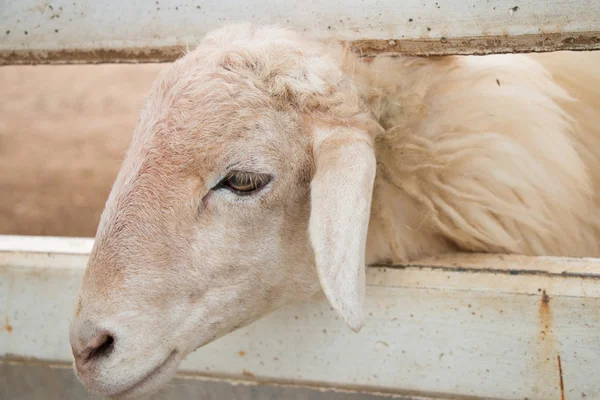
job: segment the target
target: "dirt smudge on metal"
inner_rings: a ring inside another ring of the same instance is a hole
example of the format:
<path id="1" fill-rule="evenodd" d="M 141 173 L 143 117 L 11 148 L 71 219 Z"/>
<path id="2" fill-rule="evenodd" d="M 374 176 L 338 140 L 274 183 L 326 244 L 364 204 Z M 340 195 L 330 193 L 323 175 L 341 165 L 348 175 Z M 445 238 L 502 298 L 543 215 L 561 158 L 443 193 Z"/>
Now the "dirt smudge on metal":
<path id="1" fill-rule="evenodd" d="M 486 36 L 450 37 L 444 36 L 440 38 L 426 37 L 400 40 L 395 38 L 383 40 L 357 40 L 350 42 L 353 52 L 366 56 L 373 56 L 382 52 L 390 52 L 413 56 L 456 55 L 480 55 L 510 53 L 543 52 L 569 50 L 573 51 L 592 50 L 600 50 L 600 32 L 594 30 L 593 32 L 569 33 L 554 33 L 532 34 L 513 36 L 506 35 L 492 36 Z"/>
<path id="2" fill-rule="evenodd" d="M 245 369 L 242 370 L 242 375 L 248 377 L 253 378 L 257 377 L 253 373 Z"/>

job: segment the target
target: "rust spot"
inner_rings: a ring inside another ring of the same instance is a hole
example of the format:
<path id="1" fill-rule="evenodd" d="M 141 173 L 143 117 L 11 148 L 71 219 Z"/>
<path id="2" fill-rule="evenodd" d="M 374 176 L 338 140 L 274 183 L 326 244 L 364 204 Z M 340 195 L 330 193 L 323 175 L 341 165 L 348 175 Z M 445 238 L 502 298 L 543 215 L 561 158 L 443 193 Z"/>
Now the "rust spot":
<path id="1" fill-rule="evenodd" d="M 553 327 L 553 314 L 551 308 L 551 298 L 548 294 L 545 289 L 541 289 L 541 298 L 539 302 L 538 314 L 539 320 L 539 332 L 537 336 L 537 355 L 534 360 L 532 371 L 536 371 L 535 373 L 536 381 L 534 387 L 539 388 L 546 387 L 551 384 L 550 377 L 555 377 L 557 372 L 559 373 L 560 383 L 561 400 L 565 400 L 564 393 L 564 386 L 561 361 L 560 358 L 558 344 L 554 336 Z M 554 361 L 558 356 L 558 368 Z"/>
<path id="2" fill-rule="evenodd" d="M 13 329 L 13 327 L 9 322 L 8 317 L 5 317 L 5 329 L 7 333 L 12 333 Z"/>
<path id="3" fill-rule="evenodd" d="M 546 305 L 548 305 L 550 301 L 550 297 L 547 294 L 545 290 L 543 290 L 542 295 L 542 303 Z"/>
<path id="4" fill-rule="evenodd" d="M 253 373 L 245 369 L 244 368 L 242 372 L 243 376 L 254 378 L 256 377 Z"/>
<path id="5" fill-rule="evenodd" d="M 564 386 L 563 375 L 561 359 L 560 355 L 557 355 L 558 367 L 559 371 L 559 375 L 560 381 L 559 380 L 561 395 L 561 400 L 565 400 L 565 395 Z"/>
<path id="6" fill-rule="evenodd" d="M 542 296 L 538 313 L 540 321 L 541 328 L 540 332 L 542 340 L 545 340 L 546 336 L 550 333 L 550 328 L 552 324 L 552 316 L 550 308 L 550 298 L 546 291 L 547 290 L 542 290 Z"/>
<path id="7" fill-rule="evenodd" d="M 245 357 L 246 353 L 245 351 L 241 350 L 238 352 L 239 357 Z"/>

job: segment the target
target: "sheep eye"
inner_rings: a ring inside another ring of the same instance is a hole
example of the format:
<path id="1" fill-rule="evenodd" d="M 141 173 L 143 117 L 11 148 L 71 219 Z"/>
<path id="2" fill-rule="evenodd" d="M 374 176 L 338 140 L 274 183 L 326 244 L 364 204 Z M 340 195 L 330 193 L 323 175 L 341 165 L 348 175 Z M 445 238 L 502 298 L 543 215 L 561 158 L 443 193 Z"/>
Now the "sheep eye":
<path id="1" fill-rule="evenodd" d="M 227 175 L 214 189 L 225 188 L 239 195 L 248 195 L 257 192 L 266 186 L 269 182 L 271 178 L 267 175 L 245 172 L 234 171 Z"/>

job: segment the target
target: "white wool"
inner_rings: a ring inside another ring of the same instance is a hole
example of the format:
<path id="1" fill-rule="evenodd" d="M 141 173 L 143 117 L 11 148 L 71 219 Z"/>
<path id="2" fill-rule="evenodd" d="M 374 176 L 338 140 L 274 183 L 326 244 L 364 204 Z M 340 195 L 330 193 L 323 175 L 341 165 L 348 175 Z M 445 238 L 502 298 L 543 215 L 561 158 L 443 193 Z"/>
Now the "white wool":
<path id="1" fill-rule="evenodd" d="M 553 74 L 576 74 L 578 69 L 590 71 L 600 58 L 597 54 L 572 53 L 562 57 L 562 63 L 545 70 L 543 60 L 553 60 L 553 56 L 501 55 L 483 57 L 405 58 L 380 57 L 373 62 L 370 70 L 371 86 L 383 89 L 383 98 L 374 107 L 387 133 L 377 141 L 378 174 L 372 214 L 371 236 L 369 260 L 373 262 L 408 260 L 449 250 L 516 253 L 535 255 L 600 256 L 600 230 L 598 190 L 600 186 L 598 155 L 600 151 L 600 100 L 594 89 L 600 87 L 600 76 L 587 75 L 588 92 L 569 93 L 571 85 L 553 79 Z M 378 242 L 384 240 L 388 243 L 387 250 Z M 392 235 L 378 233 L 383 228 Z"/>

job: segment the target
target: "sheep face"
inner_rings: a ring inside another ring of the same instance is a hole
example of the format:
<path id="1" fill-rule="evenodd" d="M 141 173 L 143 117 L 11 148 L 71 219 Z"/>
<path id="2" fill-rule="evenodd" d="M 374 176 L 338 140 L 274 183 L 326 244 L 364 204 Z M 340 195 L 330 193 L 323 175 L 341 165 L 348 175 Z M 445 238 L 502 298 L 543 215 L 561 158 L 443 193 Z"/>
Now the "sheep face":
<path id="1" fill-rule="evenodd" d="M 142 112 L 134 138 L 108 200 L 78 298 L 70 331 L 77 375 L 90 391 L 116 397 L 133 397 L 153 390 L 172 377 L 180 361 L 193 350 L 258 318 L 285 303 L 310 296 L 322 287 L 333 306 L 355 330 L 360 326 L 364 279 L 364 252 L 375 166 L 372 144 L 372 121 L 362 110 L 355 84 L 340 70 L 342 64 L 324 48 L 300 40 L 287 31 L 240 27 L 225 29 L 206 39 L 198 49 L 166 69 L 155 85 Z"/>

